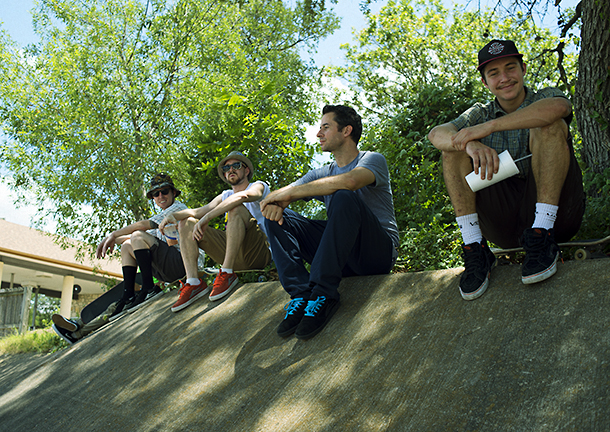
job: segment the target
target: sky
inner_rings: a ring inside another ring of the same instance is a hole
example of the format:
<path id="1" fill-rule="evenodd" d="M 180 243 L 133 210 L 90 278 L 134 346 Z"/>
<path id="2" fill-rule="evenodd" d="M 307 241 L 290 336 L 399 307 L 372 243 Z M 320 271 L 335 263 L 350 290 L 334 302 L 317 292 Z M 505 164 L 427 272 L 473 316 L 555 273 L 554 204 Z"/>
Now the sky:
<path id="1" fill-rule="evenodd" d="M 341 18 L 341 28 L 332 35 L 319 43 L 318 53 L 312 57 L 319 67 L 329 65 L 338 66 L 344 63 L 343 51 L 339 48 L 341 44 L 352 42 L 353 30 L 362 30 L 366 23 L 359 4 L 361 0 L 338 0 L 337 4 L 333 5 L 327 0 L 326 4 L 336 12 Z M 9 33 L 11 38 L 22 46 L 39 41 L 33 30 L 30 11 L 34 6 L 34 0 L 0 0 L 0 16 L 1 28 Z M 25 225 L 31 225 L 31 221 L 37 210 L 26 202 L 20 203 L 19 209 L 14 203 L 13 196 L 4 183 L 0 183 L 0 195 L 6 198 L 3 205 L 0 209 L 0 217 L 8 221 Z M 487 4 L 493 4 L 496 0 L 464 0 L 459 2 L 468 8 L 483 7 Z M 319 127 L 315 125 L 306 128 L 306 137 L 309 142 L 317 142 L 316 134 Z M 387 4 L 387 0 L 378 0 L 371 5 L 372 12 L 377 13 L 383 6 Z M 562 7 L 574 6 L 578 0 L 562 0 Z M 50 221 L 44 228 L 49 231 L 54 231 L 54 224 Z M 323 157 L 318 159 L 321 163 L 329 159 Z M 549 27 L 557 23 L 545 22 Z M 449 7 L 451 0 L 445 0 Z M 0 133 L 0 141 L 3 137 Z"/>

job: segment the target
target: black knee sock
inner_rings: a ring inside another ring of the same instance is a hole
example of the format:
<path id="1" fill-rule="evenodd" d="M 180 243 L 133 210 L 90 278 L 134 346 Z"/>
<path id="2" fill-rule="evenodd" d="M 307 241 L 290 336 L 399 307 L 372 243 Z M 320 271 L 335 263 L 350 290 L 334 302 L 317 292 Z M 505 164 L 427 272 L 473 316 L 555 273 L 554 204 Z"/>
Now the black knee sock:
<path id="1" fill-rule="evenodd" d="M 154 288 L 154 284 L 152 270 L 152 260 L 149 248 L 148 249 L 135 250 L 134 254 L 138 263 L 142 277 L 142 288 L 140 288 L 146 292 L 151 292 Z"/>
<path id="2" fill-rule="evenodd" d="M 124 290 L 122 298 L 124 300 L 128 300 L 134 296 L 134 292 L 135 280 L 137 271 L 137 267 L 129 266 L 123 266 L 122 269 L 124 279 L 123 284 L 124 282 Z"/>

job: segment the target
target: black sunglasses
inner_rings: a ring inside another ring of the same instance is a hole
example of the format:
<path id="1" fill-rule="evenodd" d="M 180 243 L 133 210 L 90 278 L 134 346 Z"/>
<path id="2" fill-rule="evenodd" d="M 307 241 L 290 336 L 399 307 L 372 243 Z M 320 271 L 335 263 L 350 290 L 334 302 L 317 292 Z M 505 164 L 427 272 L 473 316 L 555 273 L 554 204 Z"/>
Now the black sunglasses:
<path id="1" fill-rule="evenodd" d="M 229 171 L 232 167 L 234 170 L 238 170 L 241 169 L 244 164 L 241 162 L 236 162 L 234 163 L 225 165 L 221 167 L 222 171 L 225 173 L 229 172 Z"/>
<path id="2" fill-rule="evenodd" d="M 170 191 L 170 189 L 168 188 L 163 188 L 165 189 L 158 190 L 152 193 L 151 195 L 155 198 L 159 196 L 159 194 L 168 195 Z"/>

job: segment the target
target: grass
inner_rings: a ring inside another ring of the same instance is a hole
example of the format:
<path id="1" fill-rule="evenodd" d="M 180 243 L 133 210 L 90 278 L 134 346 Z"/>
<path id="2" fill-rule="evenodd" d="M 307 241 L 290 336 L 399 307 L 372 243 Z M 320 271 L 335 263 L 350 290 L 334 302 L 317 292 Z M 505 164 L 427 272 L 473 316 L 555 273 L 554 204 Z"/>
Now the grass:
<path id="1" fill-rule="evenodd" d="M 22 335 L 17 333 L 4 337 L 0 339 L 0 354 L 38 353 L 50 353 L 67 347 L 69 345 L 55 334 L 52 329 L 48 328 L 33 331 L 29 331 Z"/>

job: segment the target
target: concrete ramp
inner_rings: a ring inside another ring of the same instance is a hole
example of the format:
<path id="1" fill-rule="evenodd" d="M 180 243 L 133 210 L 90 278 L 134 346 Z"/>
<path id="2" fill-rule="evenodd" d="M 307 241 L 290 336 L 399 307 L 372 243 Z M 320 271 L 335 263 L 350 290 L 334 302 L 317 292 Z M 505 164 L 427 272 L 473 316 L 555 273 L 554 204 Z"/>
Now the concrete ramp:
<path id="1" fill-rule="evenodd" d="M 561 263 L 558 274 L 550 280 L 530 287 L 521 284 L 519 266 L 496 267 L 489 292 L 475 302 L 462 301 L 457 286 L 461 269 L 345 279 L 341 285 L 342 305 L 333 319 L 321 333 L 309 341 L 279 338 L 275 332 L 288 299 L 278 282 L 243 285 L 220 303 L 201 301 L 176 314 L 168 310 L 178 296 L 175 292 L 103 329 L 65 351 L 46 357 L 44 363 L 28 371 L 14 367 L 15 373 L 0 373 L 0 430 L 9 431 L 387 431 L 610 431 L 610 347 L 609 281 L 610 259 Z"/>

